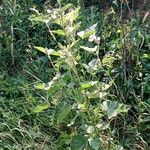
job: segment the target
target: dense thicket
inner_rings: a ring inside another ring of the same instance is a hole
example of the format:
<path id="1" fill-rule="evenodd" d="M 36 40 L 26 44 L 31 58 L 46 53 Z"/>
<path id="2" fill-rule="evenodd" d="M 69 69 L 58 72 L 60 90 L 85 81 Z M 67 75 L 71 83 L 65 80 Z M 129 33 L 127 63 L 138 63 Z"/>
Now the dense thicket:
<path id="1" fill-rule="evenodd" d="M 121 4 L 119 0 L 113 1 L 96 0 L 90 1 L 82 0 L 78 1 L 70 0 L 61 0 L 60 4 L 55 1 L 31 0 L 4 0 L 0 7 L 0 111 L 0 149 L 9 150 L 115 150 L 150 150 L 150 48 L 149 11 L 149 0 L 144 2 L 136 0 L 129 2 L 125 1 Z"/>

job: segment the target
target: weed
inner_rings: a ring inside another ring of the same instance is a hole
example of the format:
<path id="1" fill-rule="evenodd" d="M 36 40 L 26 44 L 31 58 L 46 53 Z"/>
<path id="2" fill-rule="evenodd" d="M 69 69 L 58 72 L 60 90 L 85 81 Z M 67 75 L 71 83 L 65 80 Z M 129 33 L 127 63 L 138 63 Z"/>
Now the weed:
<path id="1" fill-rule="evenodd" d="M 37 149 L 45 150 L 49 149 L 56 150 L 80 150 L 84 149 L 89 150 L 109 149 L 107 150 L 126 149 L 149 149 L 150 139 L 149 131 L 150 95 L 149 54 L 150 42 L 148 26 L 149 26 L 148 13 L 141 19 L 137 17 L 126 20 L 116 14 L 113 8 L 106 13 L 100 12 L 98 6 L 86 7 L 85 5 L 79 6 L 80 1 L 74 4 L 72 4 L 67 1 L 59 1 L 55 8 L 50 6 L 48 3 L 42 4 L 30 1 L 8 1 L 2 3 L 2 18 L 1 25 L 2 29 L 0 35 L 1 42 L 0 46 L 1 50 L 0 86 L 0 148 L 13 150 L 28 149 Z M 126 0 L 128 11 L 131 11 L 128 4 Z M 121 15 L 123 15 L 123 7 L 121 7 Z"/>

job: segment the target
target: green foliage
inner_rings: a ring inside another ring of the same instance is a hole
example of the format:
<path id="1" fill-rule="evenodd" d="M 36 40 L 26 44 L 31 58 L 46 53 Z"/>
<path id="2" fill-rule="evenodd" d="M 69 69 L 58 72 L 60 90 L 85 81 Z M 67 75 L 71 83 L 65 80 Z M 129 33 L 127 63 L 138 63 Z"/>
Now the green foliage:
<path id="1" fill-rule="evenodd" d="M 71 149 L 74 150 L 81 150 L 85 147 L 87 140 L 84 136 L 85 135 L 78 134 L 80 135 L 75 136 L 72 143 Z"/>
<path id="2" fill-rule="evenodd" d="M 150 57 L 149 50 L 150 46 L 149 25 L 149 21 L 146 14 L 143 20 L 136 16 L 130 20 L 124 20 L 114 12 L 113 8 L 107 13 L 100 12 L 95 6 L 85 8 L 91 3 L 80 1 L 66 1 L 60 0 L 56 6 L 52 8 L 46 1 L 44 5 L 41 1 L 37 2 L 33 1 L 8 1 L 3 2 L 1 7 L 3 20 L 1 21 L 0 46 L 1 50 L 0 55 L 1 59 L 0 78 L 0 148 L 14 150 L 26 149 L 61 150 L 75 150 L 124 149 L 149 149 L 150 141 L 149 129 L 150 99 L 150 65 L 149 61 Z"/>
<path id="3" fill-rule="evenodd" d="M 64 120 L 67 116 L 71 110 L 71 109 L 70 105 L 67 104 L 63 102 L 64 103 L 59 103 L 56 107 L 54 115 L 53 124 L 54 125 L 60 124 L 60 123 L 64 121 Z"/>
<path id="4" fill-rule="evenodd" d="M 47 102 L 45 102 L 35 107 L 33 110 L 34 113 L 38 113 L 44 111 L 44 110 L 49 108 L 49 103 Z"/>

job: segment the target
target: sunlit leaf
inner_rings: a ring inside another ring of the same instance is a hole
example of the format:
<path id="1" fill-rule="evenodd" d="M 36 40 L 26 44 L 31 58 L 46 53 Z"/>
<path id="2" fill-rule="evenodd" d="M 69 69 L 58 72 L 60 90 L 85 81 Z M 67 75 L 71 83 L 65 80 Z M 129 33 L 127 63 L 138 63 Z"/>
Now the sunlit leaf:
<path id="1" fill-rule="evenodd" d="M 97 84 L 97 81 L 92 81 L 88 82 L 82 82 L 81 85 L 82 90 L 83 89 L 87 89 L 91 87 L 96 84 Z"/>
<path id="2" fill-rule="evenodd" d="M 90 99 L 97 98 L 99 97 L 99 94 L 97 90 L 93 90 L 95 91 L 89 92 L 89 91 L 84 94 Z"/>
<path id="3" fill-rule="evenodd" d="M 73 10 L 65 15 L 66 20 L 68 20 L 72 23 L 74 21 L 75 21 L 79 14 L 80 7 L 76 8 L 75 10 Z"/>
<path id="4" fill-rule="evenodd" d="M 111 86 L 111 84 L 109 84 L 102 82 L 101 90 L 103 91 L 107 91 Z"/>
<path id="5" fill-rule="evenodd" d="M 96 46 L 93 48 L 86 47 L 84 46 L 80 46 L 80 48 L 84 50 L 89 52 L 94 53 L 97 51 L 98 47 Z"/>
<path id="6" fill-rule="evenodd" d="M 65 36 L 66 35 L 64 31 L 60 29 L 58 30 L 53 30 L 52 32 L 57 34 L 60 35 Z"/>
<path id="7" fill-rule="evenodd" d="M 95 59 L 91 60 L 88 64 L 91 69 L 95 70 L 99 69 L 98 68 L 101 64 L 101 63 L 100 59 Z"/>
<path id="8" fill-rule="evenodd" d="M 35 85 L 33 86 L 37 89 L 43 90 L 45 87 L 45 83 L 40 82 L 40 83 L 33 84 Z"/>
<path id="9" fill-rule="evenodd" d="M 142 55 L 142 58 L 149 59 L 150 59 L 150 54 L 146 54 L 146 53 Z"/>
<path id="10" fill-rule="evenodd" d="M 89 83 L 82 83 L 81 85 L 82 89 L 86 89 L 91 87 L 93 86 Z"/>
<path id="11" fill-rule="evenodd" d="M 116 101 L 112 101 L 106 100 L 108 101 L 104 101 L 101 106 L 103 111 L 107 114 L 108 118 L 111 119 L 112 117 L 116 117 L 117 115 L 121 113 L 126 112 L 128 111 L 130 107 L 124 104 L 120 103 Z"/>
<path id="12" fill-rule="evenodd" d="M 89 65 L 85 64 L 82 64 L 85 69 L 86 69 L 88 73 L 92 74 L 96 73 L 101 66 L 101 62 L 100 59 L 95 59 L 91 60 L 88 64 Z"/>
<path id="13" fill-rule="evenodd" d="M 111 67 L 114 62 L 117 58 L 110 53 L 107 54 L 106 53 L 102 61 L 103 65 L 105 65 Z"/>
<path id="14" fill-rule="evenodd" d="M 76 23 L 73 30 L 74 30 L 75 33 L 79 28 L 81 24 L 81 22 L 77 23 Z"/>
<path id="15" fill-rule="evenodd" d="M 94 131 L 95 130 L 93 126 L 88 126 L 87 130 L 85 131 L 89 134 L 92 134 Z"/>
<path id="16" fill-rule="evenodd" d="M 45 102 L 37 106 L 33 109 L 33 112 L 36 113 L 43 112 L 44 110 L 49 108 L 49 102 Z"/>
<path id="17" fill-rule="evenodd" d="M 67 4 L 63 7 L 61 9 L 62 12 L 66 11 L 66 10 L 72 6 L 74 4 L 69 3 Z"/>
<path id="18" fill-rule="evenodd" d="M 35 46 L 34 48 L 40 51 L 41 52 L 42 52 L 48 55 L 59 56 L 60 56 L 60 53 L 52 49 L 42 48 L 44 47 L 39 47 Z"/>
<path id="19" fill-rule="evenodd" d="M 93 34 L 95 34 L 96 30 L 97 23 L 95 24 L 83 31 L 77 33 L 77 35 L 83 39 L 84 39 L 88 37 Z"/>
<path id="20" fill-rule="evenodd" d="M 52 49 L 47 49 L 46 53 L 49 55 L 57 56 L 61 56 L 62 55 L 58 52 Z"/>
<path id="21" fill-rule="evenodd" d="M 36 22 L 40 22 L 45 23 L 47 19 L 46 16 L 42 15 L 43 14 L 39 14 L 37 15 L 31 15 L 29 18 L 30 20 Z"/>
<path id="22" fill-rule="evenodd" d="M 103 98 L 107 96 L 109 94 L 106 92 L 99 92 L 99 98 Z"/>
<path id="23" fill-rule="evenodd" d="M 42 47 L 39 47 L 35 46 L 34 48 L 44 53 L 46 52 L 46 49 Z"/>
<path id="24" fill-rule="evenodd" d="M 68 23 L 72 23 L 71 24 L 75 21 L 78 16 L 80 8 L 81 7 L 76 8 L 75 10 L 71 10 L 71 11 L 65 14 L 60 18 L 56 18 L 54 21 L 54 23 L 55 23 L 61 26 L 67 25 Z M 65 9 L 67 9 L 66 7 Z M 69 8 L 69 5 L 68 6 Z"/>

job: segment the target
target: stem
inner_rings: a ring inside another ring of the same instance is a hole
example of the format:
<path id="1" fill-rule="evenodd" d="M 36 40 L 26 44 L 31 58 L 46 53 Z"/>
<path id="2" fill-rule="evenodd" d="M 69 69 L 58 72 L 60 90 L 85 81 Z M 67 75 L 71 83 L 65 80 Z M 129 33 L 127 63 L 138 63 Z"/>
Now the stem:
<path id="1" fill-rule="evenodd" d="M 123 10 L 123 4 L 122 0 L 121 1 L 121 8 L 120 6 L 121 11 L 120 9 L 121 13 L 120 17 L 122 20 Z"/>
<path id="2" fill-rule="evenodd" d="M 13 65 L 15 60 L 14 53 L 14 18 L 15 20 L 14 16 L 15 18 L 16 6 L 16 0 L 14 0 L 13 5 L 13 12 L 12 16 L 13 14 L 13 19 L 11 25 L 11 39 L 12 37 L 11 44 L 11 55 L 12 59 L 12 63 Z"/>
<path id="3" fill-rule="evenodd" d="M 14 43 L 13 42 L 14 38 L 14 34 L 13 23 L 11 25 L 11 39 L 12 37 L 11 44 L 11 54 L 12 60 L 12 64 L 14 64 L 14 60 L 15 62 L 14 57 Z"/>
<path id="4" fill-rule="evenodd" d="M 125 0 L 127 7 L 129 11 L 130 15 L 132 15 L 132 13 L 127 0 Z"/>

